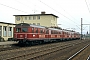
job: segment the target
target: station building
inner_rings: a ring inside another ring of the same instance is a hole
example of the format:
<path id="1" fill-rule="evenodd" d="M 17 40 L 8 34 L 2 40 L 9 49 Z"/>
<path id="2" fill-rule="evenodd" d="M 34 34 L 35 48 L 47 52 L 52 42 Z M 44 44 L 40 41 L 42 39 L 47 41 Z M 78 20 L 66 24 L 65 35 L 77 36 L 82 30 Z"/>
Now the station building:
<path id="1" fill-rule="evenodd" d="M 13 27 L 15 27 L 15 24 L 12 23 L 0 22 L 0 38 L 1 36 L 4 40 L 5 41 L 9 40 L 8 39 L 8 38 L 12 38 L 13 36 Z"/>
<path id="2" fill-rule="evenodd" d="M 46 14 L 45 12 L 41 12 L 41 14 L 36 14 L 22 15 L 14 15 L 15 17 L 15 22 L 16 24 L 21 23 L 29 23 L 30 24 L 43 26 L 50 27 L 55 26 L 56 28 L 57 24 L 57 18 L 59 17 L 53 14 Z"/>

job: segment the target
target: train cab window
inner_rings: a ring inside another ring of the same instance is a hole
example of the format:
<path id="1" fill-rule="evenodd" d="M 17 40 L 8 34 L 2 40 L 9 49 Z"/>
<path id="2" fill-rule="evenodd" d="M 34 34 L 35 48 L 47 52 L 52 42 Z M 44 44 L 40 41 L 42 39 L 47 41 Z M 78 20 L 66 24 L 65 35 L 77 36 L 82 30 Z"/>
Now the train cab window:
<path id="1" fill-rule="evenodd" d="M 28 30 L 28 28 L 22 28 L 22 32 L 27 32 Z"/>
<path id="2" fill-rule="evenodd" d="M 16 28 L 16 32 L 21 32 L 21 28 Z"/>
<path id="3" fill-rule="evenodd" d="M 43 33 L 43 29 L 40 29 L 40 33 Z"/>

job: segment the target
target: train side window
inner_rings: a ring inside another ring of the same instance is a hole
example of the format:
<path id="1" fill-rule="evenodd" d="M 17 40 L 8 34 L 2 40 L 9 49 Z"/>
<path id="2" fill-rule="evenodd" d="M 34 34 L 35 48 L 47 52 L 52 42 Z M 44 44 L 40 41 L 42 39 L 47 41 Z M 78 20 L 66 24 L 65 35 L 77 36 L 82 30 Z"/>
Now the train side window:
<path id="1" fill-rule="evenodd" d="M 53 31 L 51 29 L 51 34 L 53 34 Z"/>
<path id="2" fill-rule="evenodd" d="M 58 31 L 56 31 L 56 34 L 58 34 Z"/>
<path id="3" fill-rule="evenodd" d="M 40 33 L 43 33 L 43 29 L 40 29 Z"/>
<path id="4" fill-rule="evenodd" d="M 61 34 L 61 32 L 58 33 Z"/>
<path id="5" fill-rule="evenodd" d="M 45 32 L 44 28 L 43 30 L 43 34 Z"/>
<path id="6" fill-rule="evenodd" d="M 38 33 L 38 29 L 36 27 L 36 33 Z"/>
<path id="7" fill-rule="evenodd" d="M 57 31 L 55 31 L 55 34 L 57 34 Z"/>
<path id="8" fill-rule="evenodd" d="M 20 32 L 21 30 L 21 28 L 16 28 L 16 32 Z"/>
<path id="9" fill-rule="evenodd" d="M 53 33 L 54 34 L 55 34 L 54 30 Z"/>
<path id="10" fill-rule="evenodd" d="M 34 33 L 34 28 L 32 28 L 32 33 Z"/>
<path id="11" fill-rule="evenodd" d="M 59 32 L 56 33 L 59 34 Z"/>
<path id="12" fill-rule="evenodd" d="M 46 30 L 46 34 L 49 34 L 49 30 Z"/>

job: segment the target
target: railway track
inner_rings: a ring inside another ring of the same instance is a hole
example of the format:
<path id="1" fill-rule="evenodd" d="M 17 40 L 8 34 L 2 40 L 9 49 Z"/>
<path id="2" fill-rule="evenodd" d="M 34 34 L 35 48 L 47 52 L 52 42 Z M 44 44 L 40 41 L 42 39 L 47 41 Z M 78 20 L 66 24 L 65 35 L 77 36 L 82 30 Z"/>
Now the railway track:
<path id="1" fill-rule="evenodd" d="M 11 51 L 11 56 L 9 51 L 9 54 L 8 54 L 9 56 L 5 56 L 3 57 L 3 55 L 5 55 L 7 53 L 1 54 L 2 55 L 2 60 L 4 57 L 5 59 L 11 60 L 11 59 L 22 59 L 23 58 L 23 59 L 29 59 L 30 60 L 30 59 L 35 59 L 42 56 L 61 50 L 71 47 L 77 44 L 77 45 L 84 42 L 85 41 L 79 42 L 77 41 L 77 43 L 76 42 L 69 42 L 69 43 L 65 44 L 65 42 L 64 43 L 65 45 L 63 45 L 63 43 L 60 44 L 60 43 L 54 45 L 53 44 L 49 46 L 49 45 L 46 45 L 44 46 L 43 47 L 42 46 L 34 49 L 32 47 L 31 49 L 25 49 L 25 48 L 19 50 L 15 50 L 15 51 L 13 50 L 13 52 Z M 12 55 L 12 54 L 15 54 L 15 55 Z M 17 51 L 15 52 L 15 51 Z M 22 50 L 22 51 L 21 50 Z M 21 51 L 21 52 L 20 52 Z M 14 52 L 14 53 L 13 53 Z M 15 55 L 16 55 L 16 56 Z"/>
<path id="2" fill-rule="evenodd" d="M 90 54 L 87 59 L 88 60 L 90 60 Z"/>
<path id="3" fill-rule="evenodd" d="M 90 41 L 89 41 L 85 43 L 84 43 L 71 47 L 70 47 L 66 49 L 61 50 L 54 53 L 52 53 L 49 55 L 39 58 L 38 60 L 66 60 L 71 56 L 81 49 L 82 48 L 88 44 L 90 44 Z M 83 52 L 84 53 L 78 54 L 78 56 L 74 59 L 70 59 L 73 60 L 86 60 L 87 58 L 90 54 L 90 46 L 86 48 Z"/>
<path id="4" fill-rule="evenodd" d="M 19 53 L 17 56 L 19 55 L 22 55 L 22 53 L 28 53 L 30 51 L 32 54 L 38 51 L 41 51 L 39 49 L 44 49 L 44 48 L 48 48 L 49 49 L 50 47 L 57 46 L 57 45 L 60 45 L 60 43 L 56 43 L 56 44 L 47 44 L 48 45 L 38 46 L 38 47 L 35 47 L 33 48 L 32 46 L 30 49 L 29 47 L 24 47 L 25 48 L 15 49 L 15 50 L 3 51 L 3 52 L 0 52 L 0 58 L 4 59 L 4 58 L 7 58 L 13 56 L 15 57 L 13 54 Z M 65 45 L 62 45 L 62 44 L 66 42 L 61 43 L 61 46 L 65 46 Z M 71 42 L 67 44 L 70 44 Z M 8 54 L 6 55 L 6 54 Z M 7 56 L 8 55 L 8 56 Z"/>
<path id="5" fill-rule="evenodd" d="M 47 55 L 47 56 L 52 55 L 52 53 L 55 53 L 59 51 L 61 51 L 69 48 L 74 46 L 80 44 L 80 43 L 77 43 L 73 45 L 72 43 L 71 45 L 65 46 L 64 47 L 57 48 L 53 50 L 53 49 L 52 49 L 48 51 L 48 50 L 47 51 L 41 52 L 37 54 L 32 57 L 30 55 L 25 57 L 23 59 L 25 58 L 25 59 L 27 59 L 27 60 L 44 60 L 45 56 Z M 53 60 L 53 59 L 50 59 L 50 60 Z M 43 58 L 41 58 L 42 56 Z M 46 58 L 45 60 L 47 60 Z M 58 60 L 56 59 L 56 60 Z M 40 58 L 41 58 L 41 59 Z M 59 59 L 60 60 L 60 59 Z"/>
<path id="6" fill-rule="evenodd" d="M 27 60 L 30 59 L 34 59 L 48 54 L 52 53 L 56 51 L 64 49 L 72 46 L 73 45 L 69 45 L 62 48 L 58 49 L 57 48 L 61 47 L 59 46 L 50 48 L 38 51 L 35 52 L 22 55 L 9 58 L 6 59 L 15 59 L 20 58 L 20 59 L 24 57 L 24 59 L 27 59 Z M 27 58 L 27 57 L 28 56 L 30 57 L 28 59 Z M 52 51 L 51 52 L 51 50 L 52 50 Z M 43 54 L 43 52 L 44 52 L 44 53 Z M 31 57 L 31 55 L 32 55 L 32 56 Z"/>
<path id="7" fill-rule="evenodd" d="M 72 59 L 78 56 L 78 54 L 79 54 L 89 46 L 89 44 L 87 45 L 81 49 L 77 52 L 67 59 L 68 60 L 74 60 Z"/>

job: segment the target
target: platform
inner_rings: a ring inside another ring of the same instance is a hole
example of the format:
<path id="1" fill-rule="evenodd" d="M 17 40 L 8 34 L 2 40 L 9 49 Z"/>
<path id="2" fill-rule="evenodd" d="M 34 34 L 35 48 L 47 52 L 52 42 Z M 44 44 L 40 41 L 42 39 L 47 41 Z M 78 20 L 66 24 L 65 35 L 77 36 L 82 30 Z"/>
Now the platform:
<path id="1" fill-rule="evenodd" d="M 17 44 L 19 42 L 11 41 L 8 41 L 4 42 L 0 42 L 0 47 L 2 45 L 6 45 Z"/>

